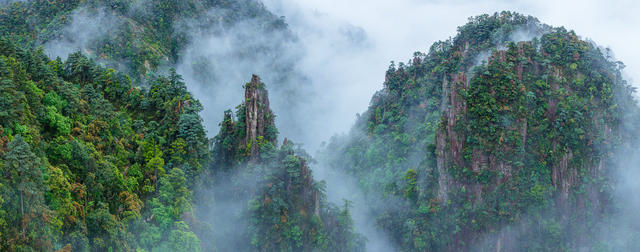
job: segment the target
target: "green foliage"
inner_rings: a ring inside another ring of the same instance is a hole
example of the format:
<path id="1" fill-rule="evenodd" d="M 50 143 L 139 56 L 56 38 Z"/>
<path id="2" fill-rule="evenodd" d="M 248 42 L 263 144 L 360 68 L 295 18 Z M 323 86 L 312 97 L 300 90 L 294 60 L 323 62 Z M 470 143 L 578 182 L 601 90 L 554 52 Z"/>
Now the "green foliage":
<path id="1" fill-rule="evenodd" d="M 0 182 L 3 186 L 2 191 L 4 219 L 0 222 L 8 224 L 3 232 L 0 247 L 9 250 L 20 250 L 30 248 L 36 250 L 48 250 L 52 249 L 56 240 L 55 231 L 61 224 L 45 203 L 43 195 L 47 189 L 44 179 L 40 159 L 33 153 L 31 148 L 24 140 L 23 136 L 17 135 L 7 146 L 7 151 L 2 157 L 3 161 Z"/>
<path id="2" fill-rule="evenodd" d="M 70 134 L 70 120 L 58 113 L 57 109 L 53 106 L 48 106 L 44 109 L 46 110 L 45 115 L 43 119 L 45 124 L 55 131 L 54 132 L 58 135 L 63 136 Z"/>
<path id="3" fill-rule="evenodd" d="M 261 193 L 254 195 L 249 204 L 249 214 L 251 218 L 251 224 L 249 228 L 252 244 L 256 250 L 269 251 L 312 251 L 316 250 L 327 251 L 362 251 L 364 247 L 364 240 L 355 232 L 349 211 L 349 206 L 345 205 L 343 209 L 339 209 L 326 201 L 323 191 L 316 186 L 306 162 L 302 157 L 295 155 L 291 145 L 283 145 L 280 150 L 276 150 L 275 159 L 265 161 L 264 179 L 259 183 L 263 189 Z"/>
<path id="4" fill-rule="evenodd" d="M 1 237 L 0 250 L 54 250 L 68 245 L 72 250 L 110 250 L 123 251 L 176 244 L 198 248 L 199 241 L 184 224 L 177 224 L 191 208 L 191 194 L 195 185 L 194 181 L 207 161 L 207 140 L 198 114 L 203 108 L 187 91 L 180 77 L 174 71 L 167 77 L 154 75 L 148 81 L 150 89 L 135 88 L 127 76 L 110 69 L 106 69 L 80 53 L 72 54 L 66 62 L 48 60 L 41 50 L 24 49 L 6 38 L 0 38 L 0 87 L 4 96 L 0 100 L 4 112 L 0 114 L 0 162 L 2 166 L 0 193 L 2 208 L 0 212 Z M 159 235 L 151 235 L 141 227 L 143 222 L 151 222 L 150 228 L 161 227 Z M 186 236 L 185 240 L 176 239 L 177 234 Z"/>
<path id="5" fill-rule="evenodd" d="M 323 185 L 312 179 L 308 155 L 287 142 L 278 148 L 273 112 L 266 110 L 264 133 L 247 140 L 246 104 L 239 105 L 235 114 L 226 110 L 219 134 L 209 144 L 199 114 L 203 107 L 187 90 L 186 85 L 171 65 L 180 60 L 180 53 L 191 40 L 182 29 L 180 20 L 195 20 L 200 26 L 224 29 L 249 18 L 262 20 L 262 29 L 286 30 L 286 24 L 257 1 L 119 1 L 17 1 L 0 7 L 0 251 L 49 251 L 63 248 L 78 251 L 199 251 L 207 239 L 195 235 L 205 233 L 193 212 L 193 189 L 231 179 L 253 182 L 250 189 L 235 180 L 230 192 L 247 207 L 237 215 L 248 220 L 241 235 L 247 250 L 278 251 L 364 251 L 364 240 L 354 231 L 349 202 L 340 208 L 326 202 Z M 390 63 L 383 90 L 375 94 L 368 110 L 359 118 L 351 135 L 334 138 L 320 157 L 330 165 L 356 176 L 378 217 L 376 222 L 402 251 L 430 251 L 479 249 L 496 250 L 495 243 L 483 244 L 480 237 L 503 237 L 527 251 L 548 251 L 613 249 L 611 243 L 595 239 L 597 222 L 607 223 L 609 214 L 615 211 L 610 193 L 611 156 L 633 137 L 637 127 L 623 123 L 623 116 L 636 116 L 638 109 L 630 87 L 621 77 L 622 63 L 612 61 L 608 53 L 578 38 L 573 31 L 541 25 L 535 18 L 508 12 L 471 18 L 455 38 L 435 43 L 427 54 L 415 53 L 409 63 Z M 66 61 L 49 59 L 38 46 L 61 37 L 64 28 L 81 8 L 91 14 L 106 11 L 123 21 L 108 36 L 91 42 L 83 53 L 72 53 Z M 511 35 L 521 30 L 533 31 L 538 37 L 523 43 L 510 43 Z M 379 207 L 379 201 L 393 202 L 393 207 Z M 482 64 L 477 63 L 485 53 L 491 56 Z M 166 76 L 154 74 L 161 69 L 169 69 Z M 107 68 L 95 62 L 102 62 L 125 73 Z"/>
<path id="6" fill-rule="evenodd" d="M 416 171 L 412 169 L 409 169 L 404 177 L 407 184 L 404 194 L 405 197 L 414 202 L 418 199 L 417 177 L 418 175 Z"/>
<path id="7" fill-rule="evenodd" d="M 175 229 L 171 231 L 169 238 L 169 248 L 173 251 L 185 251 L 196 252 L 200 251 L 200 241 L 196 235 L 193 232 L 189 231 L 189 228 L 187 224 L 183 222 L 176 222 Z"/>

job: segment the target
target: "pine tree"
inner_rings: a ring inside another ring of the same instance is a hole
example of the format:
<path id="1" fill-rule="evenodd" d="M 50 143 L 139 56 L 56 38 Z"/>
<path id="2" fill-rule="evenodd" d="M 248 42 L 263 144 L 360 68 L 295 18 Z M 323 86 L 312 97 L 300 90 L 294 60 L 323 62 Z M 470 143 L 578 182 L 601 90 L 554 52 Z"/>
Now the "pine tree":
<path id="1" fill-rule="evenodd" d="M 2 179 L 0 183 L 5 185 L 2 198 L 6 199 L 1 207 L 6 210 L 8 214 L 8 230 L 5 232 L 8 239 L 14 239 L 17 241 L 11 246 L 18 246 L 9 249 L 15 249 L 25 245 L 32 248 L 47 250 L 51 249 L 53 240 L 52 233 L 50 228 L 52 224 L 56 226 L 56 218 L 44 203 L 43 193 L 46 189 L 41 168 L 40 160 L 32 151 L 30 146 L 24 140 L 23 136 L 17 135 L 8 145 L 8 150 L 3 158 L 5 160 L 1 171 Z M 2 244 L 3 248 L 9 244 Z"/>

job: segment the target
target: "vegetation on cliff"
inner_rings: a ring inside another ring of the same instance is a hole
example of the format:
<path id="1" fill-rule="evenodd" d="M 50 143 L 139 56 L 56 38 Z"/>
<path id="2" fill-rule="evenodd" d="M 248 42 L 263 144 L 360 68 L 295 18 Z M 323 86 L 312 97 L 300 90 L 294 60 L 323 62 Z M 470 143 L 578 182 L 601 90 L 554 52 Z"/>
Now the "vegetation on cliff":
<path id="1" fill-rule="evenodd" d="M 105 63 L 110 67 L 121 70 L 136 80 L 143 80 L 147 74 L 162 71 L 174 66 L 180 59 L 181 54 L 185 48 L 193 39 L 192 35 L 202 31 L 220 33 L 233 25 L 250 20 L 258 20 L 263 33 L 274 30 L 286 30 L 286 25 L 283 20 L 266 10 L 260 1 L 252 0 L 192 0 L 184 1 L 162 0 L 158 1 L 144 0 L 69 0 L 65 1 L 13 1 L 0 7 L 0 35 L 20 43 L 32 47 L 58 42 L 77 47 L 72 50 L 81 50 L 88 56 Z M 70 27 L 78 30 L 66 31 Z"/>
<path id="2" fill-rule="evenodd" d="M 332 140 L 323 155 L 334 168 L 345 170 L 359 178 L 361 187 L 372 199 L 371 204 L 376 207 L 375 201 L 397 199 L 395 207 L 378 206 L 378 224 L 388 232 L 400 248 L 407 251 L 479 249 L 552 251 L 583 249 L 612 249 L 613 244 L 599 238 L 601 228 L 615 211 L 611 190 L 616 169 L 615 155 L 637 135 L 622 119 L 627 116 L 638 118 L 638 107 L 632 96 L 633 90 L 620 75 L 621 63 L 612 61 L 607 52 L 590 42 L 581 40 L 573 31 L 544 25 L 534 18 L 510 12 L 503 12 L 498 14 L 477 16 L 460 28 L 456 38 L 435 43 L 427 54 L 416 53 L 410 62 L 390 65 L 383 88 L 375 95 L 367 112 L 359 118 L 350 135 Z"/>
<path id="3" fill-rule="evenodd" d="M 77 1 L 21 1 L 5 3 L 0 8 L 0 69 L 1 73 L 0 120 L 0 249 L 12 251 L 46 250 L 101 251 L 188 251 L 233 249 L 211 238 L 211 233 L 223 228 L 202 219 L 218 201 L 212 195 L 223 195 L 223 190 L 212 192 L 206 190 L 229 179 L 259 179 L 251 186 L 237 183 L 229 188 L 234 193 L 224 196 L 242 203 L 244 208 L 236 212 L 252 222 L 234 235 L 241 250 L 299 250 L 350 251 L 364 248 L 363 241 L 353 230 L 348 204 L 341 208 L 328 204 L 323 193 L 323 184 L 313 180 L 307 160 L 308 156 L 288 142 L 278 148 L 276 128 L 264 85 L 256 76 L 246 87 L 247 100 L 238 108 L 237 119 L 227 112 L 220 135 L 208 142 L 199 113 L 203 106 L 190 94 L 181 78 L 171 67 L 177 64 L 184 49 L 200 33 L 224 33 L 227 28 L 242 22 L 256 22 L 259 32 L 286 31 L 286 24 L 257 1 Z M 65 50 L 57 51 L 56 42 L 81 51 L 70 54 L 65 61 L 46 57 L 42 45 L 51 54 L 67 57 Z M 252 52 L 269 49 L 259 46 L 251 48 Z M 94 19 L 98 20 L 94 27 L 85 27 Z M 236 176 L 230 173 L 239 170 L 246 174 Z M 201 199 L 196 207 L 193 203 L 197 196 Z"/>
<path id="4" fill-rule="evenodd" d="M 249 83 L 245 84 L 245 98 L 243 103 L 236 108 L 235 118 L 230 111 L 225 112 L 219 133 L 213 140 L 211 169 L 215 178 L 235 181 L 224 194 L 214 194 L 214 205 L 216 198 L 231 198 L 235 200 L 245 201 L 236 215 L 251 219 L 243 231 L 248 239 L 235 244 L 225 244 L 223 250 L 294 251 L 364 251 L 364 240 L 355 232 L 349 210 L 348 202 L 341 208 L 328 203 L 324 194 L 324 183 L 314 180 L 309 165 L 310 156 L 285 138 L 283 143 L 278 149 L 277 138 L 278 132 L 274 124 L 274 113 L 270 110 L 267 89 L 255 74 Z M 240 219 L 235 223 L 244 223 Z"/>

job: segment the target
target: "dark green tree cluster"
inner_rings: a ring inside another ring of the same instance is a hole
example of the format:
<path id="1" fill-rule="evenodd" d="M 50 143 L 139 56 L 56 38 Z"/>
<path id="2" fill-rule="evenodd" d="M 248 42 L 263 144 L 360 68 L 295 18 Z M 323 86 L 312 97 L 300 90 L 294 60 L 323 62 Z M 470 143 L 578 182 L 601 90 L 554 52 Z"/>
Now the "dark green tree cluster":
<path id="1" fill-rule="evenodd" d="M 269 158 L 262 161 L 267 164 L 265 171 L 265 179 L 261 183 L 260 189 L 248 203 L 248 207 L 251 218 L 250 231 L 251 243 L 257 250 L 262 251 L 364 251 L 365 247 L 364 240 L 355 232 L 351 218 L 348 202 L 341 209 L 326 202 L 324 194 L 324 183 L 314 181 L 306 159 L 295 154 L 292 143 L 284 143 L 280 150 L 264 154 Z"/>
<path id="2" fill-rule="evenodd" d="M 311 159 L 303 150 L 295 149 L 293 143 L 285 139 L 283 145 L 277 148 L 277 132 L 273 120 L 274 116 L 269 108 L 265 85 L 255 75 L 251 82 L 246 84 L 245 101 L 237 107 L 235 119 L 230 110 L 226 111 L 219 133 L 214 139 L 211 169 L 217 179 L 231 179 L 239 182 L 232 185 L 231 190 L 224 192 L 228 195 L 217 195 L 216 197 L 230 197 L 237 200 L 246 200 L 237 215 L 250 220 L 245 228 L 246 239 L 243 243 L 227 249 L 251 251 L 364 251 L 364 239 L 355 232 L 347 202 L 342 209 L 327 202 L 324 192 L 324 183 L 315 181 L 307 160 Z M 254 136 L 252 131 L 259 133 Z"/>
<path id="3" fill-rule="evenodd" d="M 337 169 L 346 170 L 360 180 L 361 187 L 368 195 L 374 211 L 378 213 L 378 225 L 388 232 L 397 246 L 405 251 L 515 250 L 552 251 L 591 249 L 613 250 L 630 248 L 601 239 L 602 227 L 607 227 L 616 211 L 613 193 L 616 155 L 633 144 L 638 132 L 628 125 L 638 119 L 638 106 L 633 97 L 634 91 L 621 75 L 622 64 L 611 59 L 607 51 L 581 39 L 573 32 L 540 24 L 535 18 L 509 12 L 474 17 L 459 29 L 456 38 L 435 43 L 427 54 L 416 53 L 410 62 L 390 65 L 383 88 L 375 95 L 367 112 L 360 117 L 349 135 L 332 139 L 321 158 Z M 524 42 L 512 41 L 515 33 L 534 34 Z M 391 207 L 374 203 L 381 200 L 399 202 Z"/>
<path id="4" fill-rule="evenodd" d="M 193 183 L 208 162 L 207 139 L 198 114 L 202 109 L 201 104 L 190 95 L 180 77 L 172 70 L 168 76 L 153 76 L 148 81 L 148 88 L 136 88 L 128 76 L 111 69 L 106 69 L 79 53 L 71 54 L 66 61 L 48 59 L 42 51 L 22 48 L 8 38 L 0 38 L 0 45 L 0 227 L 0 251 L 49 251 L 62 248 L 77 251 L 116 251 L 151 250 L 156 248 L 197 251 L 200 247 L 198 239 L 183 220 L 193 220 L 191 203 Z"/>

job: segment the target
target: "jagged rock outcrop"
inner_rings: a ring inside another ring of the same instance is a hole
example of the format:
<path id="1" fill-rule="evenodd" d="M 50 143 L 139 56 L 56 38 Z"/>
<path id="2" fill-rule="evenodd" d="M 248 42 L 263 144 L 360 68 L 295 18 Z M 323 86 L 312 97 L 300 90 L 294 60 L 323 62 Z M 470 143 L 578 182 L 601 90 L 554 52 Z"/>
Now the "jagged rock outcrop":
<path id="1" fill-rule="evenodd" d="M 251 81 L 244 85 L 245 91 L 244 99 L 236 112 L 237 122 L 231 110 L 225 111 L 224 118 L 220 125 L 221 127 L 220 132 L 214 139 L 214 145 L 213 156 L 214 162 L 217 166 L 229 168 L 235 165 L 235 163 L 244 161 L 255 162 L 260 158 L 260 148 L 268 143 L 275 147 L 278 133 L 274 123 L 275 116 L 269 106 L 268 92 L 264 83 L 262 83 L 257 75 L 252 75 Z"/>
<path id="2" fill-rule="evenodd" d="M 599 189 L 606 183 L 608 171 L 612 169 L 610 165 L 606 165 L 608 156 L 604 150 L 612 147 L 613 142 L 601 140 L 615 138 L 611 133 L 615 120 L 615 112 L 605 104 L 612 104 L 612 95 L 600 93 L 594 94 L 593 90 L 612 90 L 618 88 L 619 79 L 602 69 L 591 69 L 584 66 L 600 64 L 602 59 L 594 55 L 592 45 L 578 39 L 573 33 L 552 33 L 541 38 L 542 42 L 537 40 L 510 44 L 506 49 L 493 51 L 486 65 L 479 66 L 470 77 L 463 71 L 446 73 L 442 81 L 445 94 L 446 105 L 442 107 L 442 126 L 436 134 L 436 147 L 439 176 L 439 194 L 444 200 L 462 188 L 468 192 L 474 209 L 495 209 L 500 204 L 512 205 L 511 209 L 518 209 L 517 205 L 528 192 L 516 198 L 503 198 L 496 202 L 487 201 L 495 198 L 496 192 L 507 193 L 510 187 L 532 190 L 543 181 L 532 184 L 523 181 L 524 177 L 535 174 L 548 176 L 551 188 L 547 189 L 554 199 L 559 221 L 567 226 L 572 222 L 583 221 L 587 213 L 596 216 L 602 214 L 601 205 L 607 201 L 609 191 Z M 517 249 L 509 246 L 514 241 L 505 241 L 502 236 L 495 241 L 504 249 Z M 586 239 L 578 232 L 569 235 L 577 239 Z M 469 234 L 462 233 L 460 239 L 469 240 Z M 460 47 L 463 62 L 469 60 Z M 598 77 L 606 74 L 605 83 Z M 551 45 L 554 40 L 565 43 Z M 559 54 L 565 57 L 558 59 Z M 584 98 L 590 93 L 589 99 Z"/>
<path id="3" fill-rule="evenodd" d="M 277 140 L 275 135 L 266 135 L 267 131 L 274 128 L 274 118 L 271 109 L 270 111 L 268 93 L 264 84 L 257 75 L 252 75 L 251 81 L 245 85 L 245 98 L 244 102 L 245 112 L 245 121 L 246 129 L 245 137 L 242 141 L 242 146 L 246 147 L 251 160 L 254 161 L 259 157 L 259 148 L 258 143 L 261 141 L 268 141 L 275 145 Z"/>
<path id="4" fill-rule="evenodd" d="M 526 149 L 535 150 L 541 148 L 535 141 L 527 138 L 527 132 L 536 131 L 546 122 L 558 122 L 560 126 L 564 126 L 565 122 L 560 122 L 558 116 L 559 102 L 566 102 L 567 98 L 578 94 L 577 87 L 571 87 L 571 79 L 580 80 L 586 76 L 578 70 L 573 73 L 562 74 L 562 67 L 548 62 L 543 66 L 531 42 L 519 42 L 509 49 L 496 51 L 489 59 L 486 76 L 474 76 L 471 85 L 483 85 L 487 87 L 469 89 L 465 84 L 469 77 L 463 72 L 445 75 L 442 87 L 447 89 L 446 103 L 442 111 L 444 125 L 436 136 L 439 166 L 447 167 L 466 168 L 473 172 L 480 172 L 484 170 L 499 172 L 502 177 L 493 183 L 500 184 L 510 179 L 520 165 L 513 165 L 519 160 L 522 164 L 529 153 Z M 559 153 L 549 162 L 554 187 L 559 195 L 559 202 L 567 202 L 569 189 L 578 182 L 577 173 L 578 168 L 591 172 L 604 165 L 599 155 L 587 156 L 590 164 L 578 167 L 570 165 L 574 152 L 564 138 L 551 138 L 551 153 Z M 608 138 L 611 133 L 610 126 L 602 120 L 598 120 L 607 108 L 593 106 L 591 111 L 595 116 L 587 119 L 579 118 L 585 122 L 581 126 L 589 126 L 596 130 L 589 135 L 580 135 L 580 141 L 590 146 L 594 140 Z M 487 102 L 487 98 L 493 100 L 497 113 L 483 118 L 470 118 L 468 108 L 478 107 Z M 547 109 L 542 117 L 536 117 L 531 111 L 536 107 L 516 99 L 527 95 L 537 95 L 538 104 Z M 467 128 L 473 123 L 480 121 L 489 122 L 487 126 L 492 128 L 492 133 L 498 135 L 481 135 Z M 507 80 L 503 86 L 495 85 L 496 81 L 491 79 L 490 74 L 502 74 Z M 482 99 L 474 99 L 473 93 L 483 88 L 489 96 Z M 496 121 L 501 116 L 510 116 L 511 121 L 507 123 Z M 469 141 L 470 134 L 475 134 L 476 142 Z M 471 159 L 463 156 L 471 148 Z M 586 43 L 574 38 L 573 43 L 582 43 L 586 48 Z M 446 188 L 446 181 L 450 179 L 443 179 L 441 187 Z M 592 100 L 592 105 L 599 104 L 604 101 Z M 511 136 L 513 141 L 505 141 L 506 136 Z M 545 87 L 535 87 L 542 81 Z M 461 97 L 459 93 L 466 93 L 468 97 Z M 498 69 L 497 64 L 508 67 Z M 579 59 L 579 53 L 576 53 L 575 60 Z M 559 129 L 548 129 L 553 133 Z M 475 183 L 462 183 L 471 186 Z M 598 150 L 590 149 L 596 154 Z M 498 155 L 507 153 L 512 155 Z M 583 147 L 581 144 L 574 147 Z M 521 111 L 516 107 L 521 106 Z"/>

